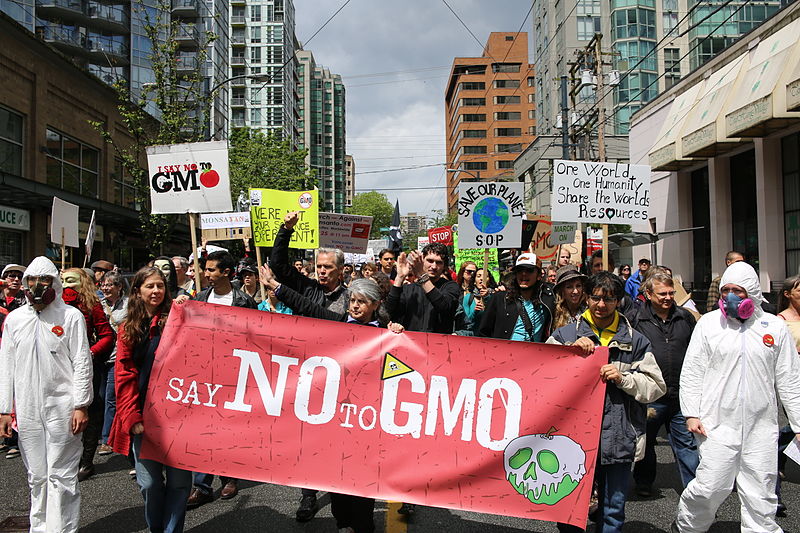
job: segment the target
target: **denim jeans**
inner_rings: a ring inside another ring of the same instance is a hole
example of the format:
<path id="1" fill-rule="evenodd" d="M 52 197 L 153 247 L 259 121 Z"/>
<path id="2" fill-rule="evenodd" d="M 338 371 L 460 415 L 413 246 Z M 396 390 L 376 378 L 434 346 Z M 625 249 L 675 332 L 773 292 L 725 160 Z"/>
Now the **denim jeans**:
<path id="1" fill-rule="evenodd" d="M 107 363 L 106 368 L 101 378 L 100 393 L 101 398 L 104 404 L 104 421 L 101 436 L 101 442 L 107 443 L 113 421 L 116 411 L 116 407 L 114 363 Z"/>
<path id="2" fill-rule="evenodd" d="M 693 435 L 688 431 L 685 419 L 680 410 L 679 401 L 675 399 L 654 402 L 647 405 L 647 423 L 646 428 L 647 438 L 644 458 L 634 467 L 634 479 L 636 484 L 642 486 L 651 486 L 656 478 L 656 460 L 655 445 L 657 434 L 662 426 L 666 426 L 668 440 L 673 451 L 684 489 L 694 477 L 699 461 L 697 446 Z"/>
<path id="3" fill-rule="evenodd" d="M 193 475 L 193 479 L 194 487 L 198 489 L 205 494 L 209 494 L 213 493 L 213 489 L 212 485 L 215 475 L 196 472 Z M 227 483 L 231 481 L 235 482 L 238 481 L 237 479 L 223 476 L 220 476 L 220 480 L 223 486 Z"/>
<path id="4" fill-rule="evenodd" d="M 132 448 L 135 461 L 136 478 L 145 502 L 145 517 L 150 533 L 183 533 L 186 510 L 186 503 L 192 487 L 192 474 L 188 471 L 167 466 L 152 460 L 140 459 L 140 453 L 142 441 L 142 435 L 134 435 Z"/>
<path id="5" fill-rule="evenodd" d="M 595 476 L 597 480 L 599 505 L 597 515 L 597 525 L 595 529 L 596 533 L 621 533 L 625 518 L 625 505 L 629 486 L 631 463 L 618 463 L 620 464 L 602 465 L 597 466 Z M 585 528 L 560 523 L 557 524 L 559 533 L 575 533 L 582 532 Z"/>

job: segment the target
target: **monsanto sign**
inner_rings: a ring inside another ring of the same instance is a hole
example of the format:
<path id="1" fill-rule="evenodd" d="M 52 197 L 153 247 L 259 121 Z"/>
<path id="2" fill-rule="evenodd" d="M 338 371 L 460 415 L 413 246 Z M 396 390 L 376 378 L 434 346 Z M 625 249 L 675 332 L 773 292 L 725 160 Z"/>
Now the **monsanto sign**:
<path id="1" fill-rule="evenodd" d="M 451 226 L 446 226 L 428 230 L 428 238 L 431 243 L 441 243 L 447 245 L 453 245 L 453 235 Z"/>
<path id="2" fill-rule="evenodd" d="M 229 177 L 227 140 L 210 142 L 155 146 L 147 147 L 151 209 L 152 214 L 201 213 L 227 212 L 232 211 Z"/>

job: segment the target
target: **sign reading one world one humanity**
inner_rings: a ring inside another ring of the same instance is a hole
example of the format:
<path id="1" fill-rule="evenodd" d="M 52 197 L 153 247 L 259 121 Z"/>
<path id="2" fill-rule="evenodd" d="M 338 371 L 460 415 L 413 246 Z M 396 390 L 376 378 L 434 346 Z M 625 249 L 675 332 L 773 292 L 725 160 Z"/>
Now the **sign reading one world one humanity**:
<path id="1" fill-rule="evenodd" d="M 627 164 L 556 160 L 554 164 L 554 172 L 551 207 L 551 219 L 567 222 L 579 222 L 609 224 L 636 224 L 649 220 L 651 166 L 645 165 L 631 165 Z"/>

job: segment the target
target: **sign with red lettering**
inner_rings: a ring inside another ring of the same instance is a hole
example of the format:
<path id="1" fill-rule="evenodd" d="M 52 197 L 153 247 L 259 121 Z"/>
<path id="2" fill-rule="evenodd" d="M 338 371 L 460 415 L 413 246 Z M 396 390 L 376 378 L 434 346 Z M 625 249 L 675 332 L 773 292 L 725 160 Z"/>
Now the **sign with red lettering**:
<path id="1" fill-rule="evenodd" d="M 453 234 L 451 226 L 446 226 L 427 230 L 428 234 L 429 242 L 434 243 L 438 242 L 447 245 L 453 245 Z"/>
<path id="2" fill-rule="evenodd" d="M 597 453 L 605 387 L 598 372 L 609 356 L 605 347 L 586 357 L 569 347 L 481 338 L 407 332 L 397 335 L 384 329 L 194 302 L 173 306 L 152 370 L 144 412 L 143 457 L 188 470 L 439 507 L 585 525 Z"/>

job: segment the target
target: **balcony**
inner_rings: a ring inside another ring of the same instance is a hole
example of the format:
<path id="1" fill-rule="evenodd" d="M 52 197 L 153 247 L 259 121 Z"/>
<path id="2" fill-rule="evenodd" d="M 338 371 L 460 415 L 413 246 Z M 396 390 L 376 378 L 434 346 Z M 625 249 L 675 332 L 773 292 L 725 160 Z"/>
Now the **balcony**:
<path id="1" fill-rule="evenodd" d="M 244 33 L 240 33 L 242 34 L 233 34 L 230 39 L 231 44 L 237 46 L 242 46 L 246 44 L 246 38 Z"/>
<path id="2" fill-rule="evenodd" d="M 195 24 L 180 25 L 175 35 L 175 41 L 183 48 L 197 48 L 200 43 L 199 32 Z"/>
<path id="3" fill-rule="evenodd" d="M 86 48 L 89 53 L 90 60 L 97 64 L 109 63 L 115 66 L 128 65 L 130 61 L 129 51 L 128 47 L 125 43 L 104 38 L 94 34 L 90 34 L 86 41 Z"/>
<path id="4" fill-rule="evenodd" d="M 175 67 L 178 72 L 186 73 L 196 71 L 198 67 L 198 59 L 196 54 L 184 54 L 176 56 L 176 62 Z"/>
<path id="5" fill-rule="evenodd" d="M 37 16 L 42 16 L 48 18 L 58 18 L 66 22 L 69 21 L 82 20 L 85 15 L 81 0 L 37 0 L 36 4 Z"/>
<path id="6" fill-rule="evenodd" d="M 231 24 L 237 26 L 246 24 L 246 16 L 244 15 L 232 15 L 230 19 L 231 20 Z"/>
<path id="7" fill-rule="evenodd" d="M 192 18 L 197 18 L 200 14 L 198 4 L 198 0 L 172 0 L 172 15 L 181 17 Z"/>
<path id="8" fill-rule="evenodd" d="M 245 119 L 236 117 L 237 118 L 232 118 L 231 121 L 232 127 L 237 128 L 241 128 L 246 126 Z"/>
<path id="9" fill-rule="evenodd" d="M 53 45 L 69 54 L 81 53 L 85 51 L 85 36 L 81 35 L 79 31 L 73 27 L 54 25 L 36 26 L 36 35 L 41 39 Z"/>
<path id="10" fill-rule="evenodd" d="M 230 62 L 231 66 L 244 66 L 246 65 L 246 61 L 245 56 L 232 56 Z"/>
<path id="11" fill-rule="evenodd" d="M 108 31 L 114 33 L 127 35 L 130 31 L 130 18 L 126 9 L 120 6 L 114 6 L 101 4 L 94 2 L 87 3 L 87 15 L 93 27 Z"/>
<path id="12" fill-rule="evenodd" d="M 244 107 L 246 104 L 246 99 L 243 97 L 232 97 L 231 100 L 231 106 L 234 107 Z"/>

